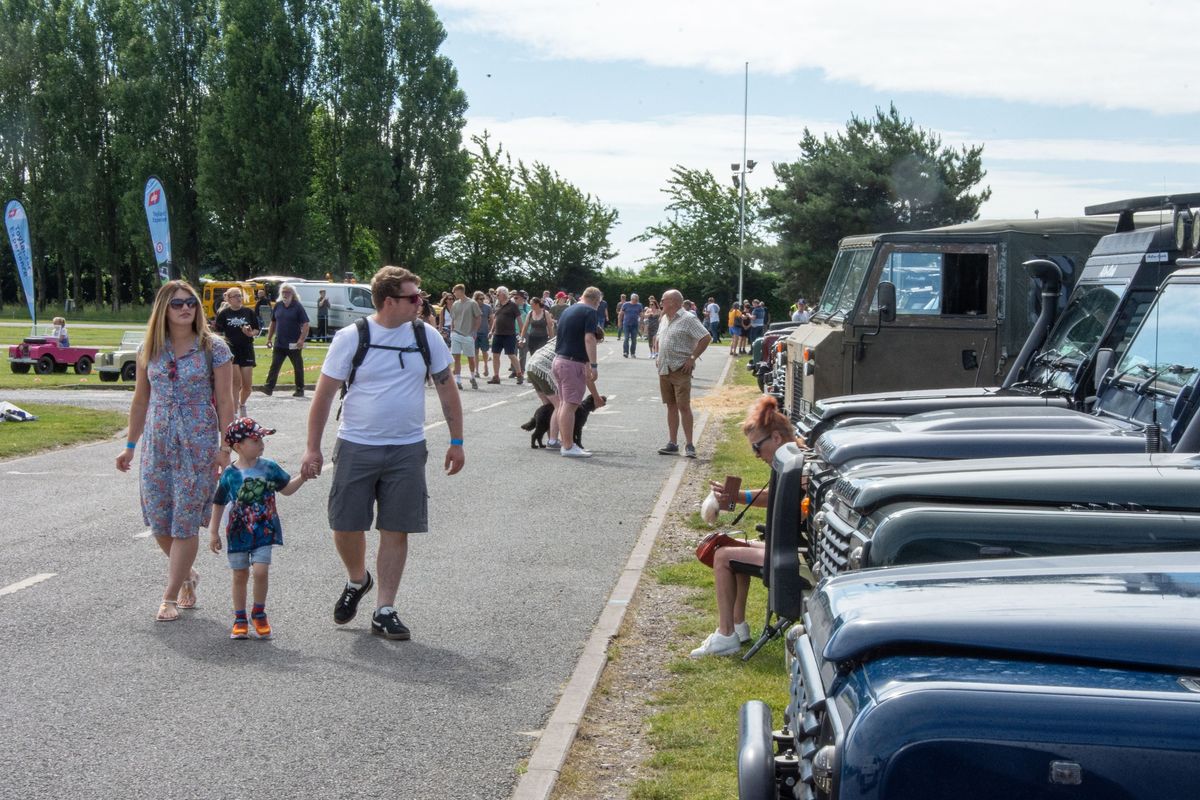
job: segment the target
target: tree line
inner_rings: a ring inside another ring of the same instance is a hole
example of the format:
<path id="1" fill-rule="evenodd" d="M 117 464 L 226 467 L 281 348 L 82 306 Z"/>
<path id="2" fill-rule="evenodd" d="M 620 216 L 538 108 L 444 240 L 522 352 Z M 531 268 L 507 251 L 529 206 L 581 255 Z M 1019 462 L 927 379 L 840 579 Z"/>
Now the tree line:
<path id="1" fill-rule="evenodd" d="M 517 160 L 485 135 L 463 142 L 467 101 L 453 64 L 440 50 L 447 34 L 427 0 L 0 0 L 0 198 L 20 197 L 30 212 L 38 299 L 113 306 L 146 301 L 156 284 L 141 191 L 151 173 L 161 178 L 169 198 L 175 268 L 193 283 L 203 274 L 237 279 L 259 274 L 366 276 L 383 262 L 411 266 L 437 288 L 461 281 L 478 288 L 509 284 L 547 288 L 680 286 L 697 299 L 713 295 L 726 306 L 743 271 L 747 295 L 778 303 L 818 294 L 842 235 L 926 227 L 974 219 L 990 190 L 975 191 L 984 176 L 981 147 L 950 148 L 892 108 L 850 120 L 844 132 L 820 137 L 804 130 L 796 161 L 774 164 L 777 187 L 746 192 L 744 244 L 737 188 L 707 171 L 676 165 L 665 187 L 667 217 L 635 237 L 652 245 L 651 257 L 639 268 L 611 266 L 616 211 L 542 163 Z M 0 303 L 18 299 L 17 277 L 8 248 L 0 248 Z"/>
<path id="2" fill-rule="evenodd" d="M 38 298 L 117 306 L 147 299 L 156 282 L 142 202 L 142 186 L 151 173 L 162 179 L 169 200 L 175 270 L 194 283 L 202 273 L 241 279 L 255 274 L 366 275 L 381 263 L 405 264 L 422 273 L 448 276 L 465 264 L 484 285 L 507 275 L 556 282 L 595 274 L 611 252 L 609 233 L 617 214 L 540 163 L 513 163 L 484 137 L 472 147 L 462 141 L 467 102 L 451 60 L 439 52 L 447 33 L 427 0 L 0 0 L 0 198 L 20 197 L 30 212 Z M 11 255 L 5 247 L 0 257 L 0 300 L 18 297 Z M 486 227 L 499 220 L 508 227 L 490 234 Z"/>

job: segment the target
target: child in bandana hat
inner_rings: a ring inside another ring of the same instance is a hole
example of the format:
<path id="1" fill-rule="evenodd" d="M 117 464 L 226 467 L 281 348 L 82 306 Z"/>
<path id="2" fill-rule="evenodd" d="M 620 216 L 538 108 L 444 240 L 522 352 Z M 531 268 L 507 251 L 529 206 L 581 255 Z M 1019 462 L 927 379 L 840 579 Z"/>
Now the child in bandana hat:
<path id="1" fill-rule="evenodd" d="M 228 560 L 233 572 L 233 590 L 234 618 L 231 639 L 248 639 L 251 622 L 257 638 L 268 639 L 272 634 L 265 610 L 269 569 L 273 546 L 283 544 L 281 524 L 276 509 L 275 494 L 292 495 L 306 480 L 303 475 L 293 478 L 275 462 L 262 457 L 265 436 L 277 431 L 265 428 L 249 417 L 240 417 L 229 424 L 224 438 L 237 454 L 237 460 L 224 470 L 216 491 L 210 525 L 210 550 L 216 554 L 222 547 L 219 528 L 226 505 L 230 505 L 227 528 Z M 247 583 L 252 569 L 254 574 L 253 608 L 248 622 L 246 610 Z"/>

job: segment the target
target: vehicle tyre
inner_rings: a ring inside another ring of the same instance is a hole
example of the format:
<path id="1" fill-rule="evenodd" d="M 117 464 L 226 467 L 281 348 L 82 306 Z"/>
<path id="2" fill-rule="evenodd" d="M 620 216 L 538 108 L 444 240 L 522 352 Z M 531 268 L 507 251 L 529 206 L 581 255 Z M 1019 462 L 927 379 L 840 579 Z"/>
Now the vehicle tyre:
<path id="1" fill-rule="evenodd" d="M 35 373 L 39 375 L 47 375 L 53 373 L 56 367 L 56 363 L 52 356 L 48 355 L 42 355 L 34 366 Z"/>
<path id="2" fill-rule="evenodd" d="M 84 355 L 79 357 L 74 366 L 75 373 L 79 375 L 87 375 L 91 373 L 93 364 L 93 361 L 91 357 Z"/>
<path id="3" fill-rule="evenodd" d="M 116 382 L 120 377 L 119 373 L 101 371 L 97 373 L 101 382 Z"/>
<path id="4" fill-rule="evenodd" d="M 13 373 L 20 374 L 26 374 L 30 371 L 31 365 L 26 363 L 10 363 L 10 367 Z"/>
<path id="5" fill-rule="evenodd" d="M 121 380 L 128 382 L 134 381 L 136 378 L 136 362 L 128 362 L 122 366 L 120 374 Z"/>

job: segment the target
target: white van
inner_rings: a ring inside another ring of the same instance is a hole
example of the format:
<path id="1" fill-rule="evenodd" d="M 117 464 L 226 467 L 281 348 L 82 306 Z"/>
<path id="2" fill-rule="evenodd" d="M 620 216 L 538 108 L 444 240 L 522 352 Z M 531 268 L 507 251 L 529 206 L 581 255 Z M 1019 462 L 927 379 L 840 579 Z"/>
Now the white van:
<path id="1" fill-rule="evenodd" d="M 317 302 L 320 290 L 324 290 L 329 301 L 328 322 L 328 329 L 331 333 L 342 327 L 353 324 L 358 318 L 367 317 L 374 312 L 369 285 L 315 281 L 305 281 L 292 284 L 297 297 L 307 312 L 310 322 L 310 337 L 315 336 L 318 328 L 317 319 Z"/>

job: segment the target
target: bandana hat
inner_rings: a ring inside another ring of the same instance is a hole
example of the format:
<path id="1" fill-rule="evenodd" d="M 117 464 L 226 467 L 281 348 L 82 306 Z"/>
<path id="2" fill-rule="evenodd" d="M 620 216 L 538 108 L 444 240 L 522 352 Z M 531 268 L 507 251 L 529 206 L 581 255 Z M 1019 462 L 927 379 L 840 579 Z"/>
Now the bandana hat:
<path id="1" fill-rule="evenodd" d="M 276 434 L 276 429 L 266 429 L 250 417 L 240 417 L 230 423 L 226 430 L 224 438 L 226 443 L 231 446 L 248 438 L 261 439 L 267 435 Z"/>

